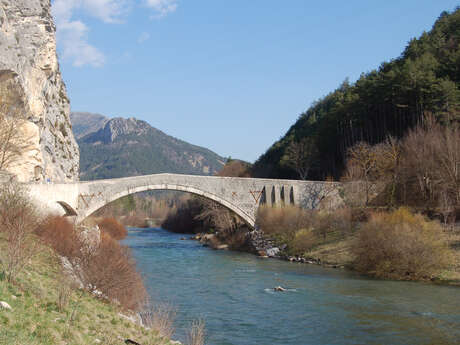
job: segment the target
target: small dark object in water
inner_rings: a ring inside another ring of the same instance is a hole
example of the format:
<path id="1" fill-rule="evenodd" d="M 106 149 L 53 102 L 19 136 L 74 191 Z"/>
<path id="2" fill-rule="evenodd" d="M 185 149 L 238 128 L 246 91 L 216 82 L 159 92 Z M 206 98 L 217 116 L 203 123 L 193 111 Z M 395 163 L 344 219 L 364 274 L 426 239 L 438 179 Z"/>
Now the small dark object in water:
<path id="1" fill-rule="evenodd" d="M 125 344 L 140 345 L 141 345 L 141 344 L 130 339 L 126 339 L 125 342 Z"/>

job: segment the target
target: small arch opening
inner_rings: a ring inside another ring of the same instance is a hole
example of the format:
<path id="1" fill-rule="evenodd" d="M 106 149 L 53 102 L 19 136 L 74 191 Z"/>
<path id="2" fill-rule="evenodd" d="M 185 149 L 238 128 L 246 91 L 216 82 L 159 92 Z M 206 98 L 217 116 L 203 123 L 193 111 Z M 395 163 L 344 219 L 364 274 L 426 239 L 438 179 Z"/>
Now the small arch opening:
<path id="1" fill-rule="evenodd" d="M 64 217 L 66 217 L 77 216 L 77 212 L 67 203 L 63 201 L 57 201 L 58 204 L 64 209 L 65 213 Z"/>
<path id="2" fill-rule="evenodd" d="M 260 205 L 264 205 L 267 204 L 266 188 L 264 186 L 263 188 L 260 200 Z"/>

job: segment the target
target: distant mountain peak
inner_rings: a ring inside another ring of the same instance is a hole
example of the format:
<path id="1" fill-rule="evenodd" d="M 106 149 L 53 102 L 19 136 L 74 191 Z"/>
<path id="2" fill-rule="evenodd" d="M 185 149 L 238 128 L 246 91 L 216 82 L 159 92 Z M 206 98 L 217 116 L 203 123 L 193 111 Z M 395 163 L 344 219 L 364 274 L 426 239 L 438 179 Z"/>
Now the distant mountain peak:
<path id="1" fill-rule="evenodd" d="M 99 131 L 95 133 L 95 136 L 102 136 L 104 143 L 114 142 L 117 137 L 124 136 L 131 134 L 139 136 L 146 134 L 149 130 L 153 129 L 147 122 L 131 117 L 126 119 L 118 117 L 109 120 Z"/>
<path id="2" fill-rule="evenodd" d="M 167 172 L 206 175 L 215 175 L 222 167 L 225 159 L 208 149 L 190 144 L 186 142 L 168 135 L 147 123 L 134 117 L 124 118 L 119 117 L 110 119 L 102 115 L 87 113 L 72 113 L 73 129 L 79 133 L 77 136 L 81 154 L 80 169 L 81 173 L 80 178 L 88 180 L 93 179 L 131 176 Z"/>

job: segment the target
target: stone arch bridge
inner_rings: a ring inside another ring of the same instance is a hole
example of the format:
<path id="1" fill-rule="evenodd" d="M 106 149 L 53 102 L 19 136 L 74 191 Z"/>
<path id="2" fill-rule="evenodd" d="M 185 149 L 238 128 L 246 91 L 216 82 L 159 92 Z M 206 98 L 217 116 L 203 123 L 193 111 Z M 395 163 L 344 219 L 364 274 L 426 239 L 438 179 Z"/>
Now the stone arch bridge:
<path id="1" fill-rule="evenodd" d="M 151 175 L 81 182 L 54 184 L 28 184 L 30 195 L 44 211 L 70 216 L 75 216 L 77 221 L 80 222 L 100 208 L 113 201 L 127 195 L 150 190 L 172 190 L 192 193 L 213 200 L 238 214 L 249 226 L 254 227 L 258 207 L 263 204 L 274 206 L 284 204 L 290 204 L 312 209 L 316 208 L 322 203 L 327 202 L 331 205 L 337 204 L 339 196 L 337 183 L 310 181 L 246 178 L 202 176 L 164 173 Z"/>

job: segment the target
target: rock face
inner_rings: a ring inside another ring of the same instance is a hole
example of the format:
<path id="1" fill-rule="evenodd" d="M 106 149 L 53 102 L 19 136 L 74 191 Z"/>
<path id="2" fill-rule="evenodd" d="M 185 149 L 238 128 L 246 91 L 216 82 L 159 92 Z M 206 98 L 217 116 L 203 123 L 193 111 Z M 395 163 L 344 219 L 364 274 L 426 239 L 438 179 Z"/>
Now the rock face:
<path id="1" fill-rule="evenodd" d="M 52 182 L 77 180 L 79 172 L 79 150 L 71 129 L 69 114 L 70 108 L 65 86 L 60 74 L 56 51 L 55 28 L 51 14 L 50 0 L 2 0 L 0 10 L 0 102 L 2 115 L 19 119 L 24 117 L 27 121 L 21 127 L 21 135 L 29 140 L 31 145 L 14 165 L 7 167 L 7 170 L 17 175 L 20 181 L 41 181 L 50 179 Z"/>

